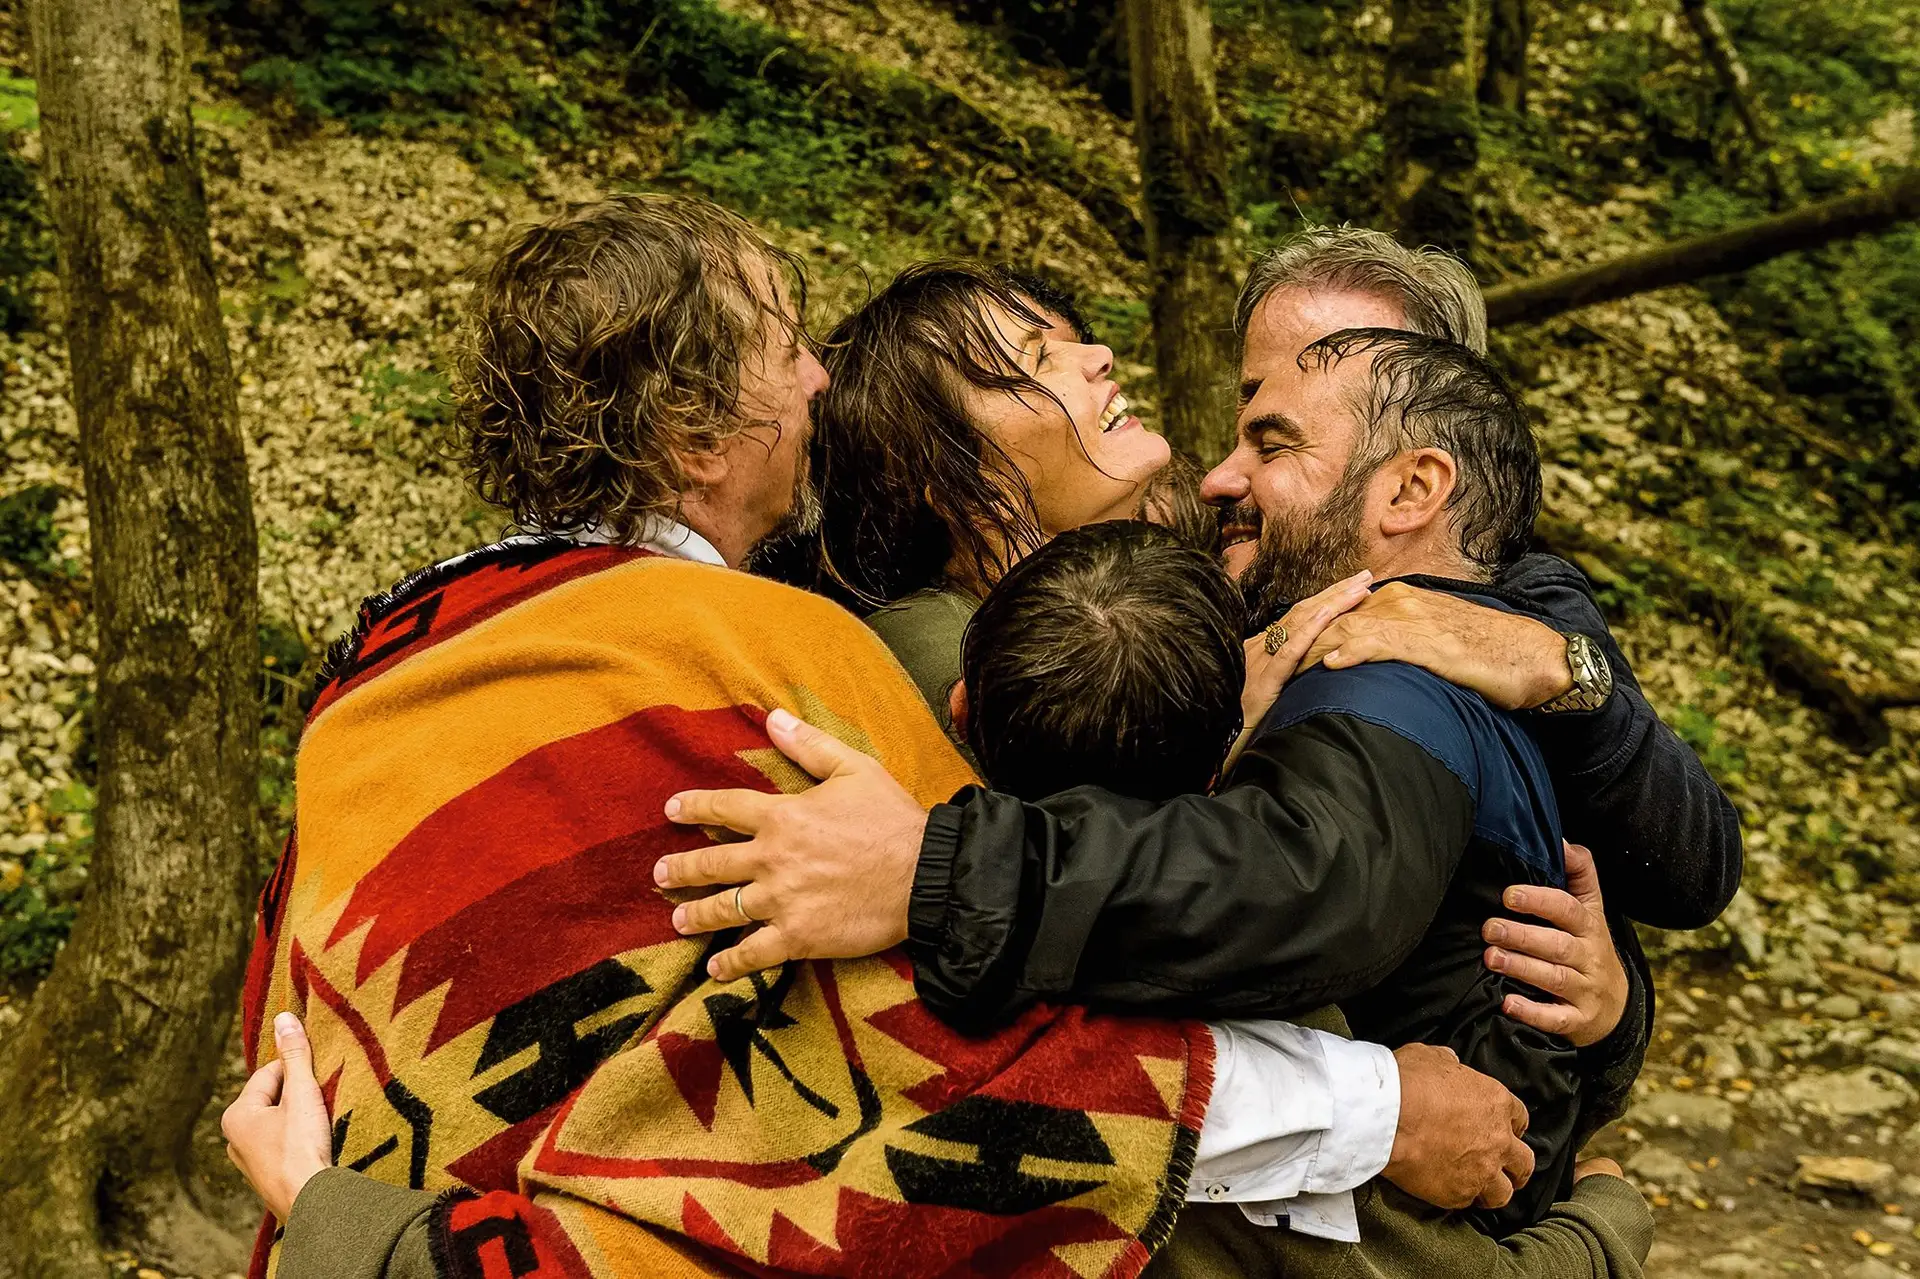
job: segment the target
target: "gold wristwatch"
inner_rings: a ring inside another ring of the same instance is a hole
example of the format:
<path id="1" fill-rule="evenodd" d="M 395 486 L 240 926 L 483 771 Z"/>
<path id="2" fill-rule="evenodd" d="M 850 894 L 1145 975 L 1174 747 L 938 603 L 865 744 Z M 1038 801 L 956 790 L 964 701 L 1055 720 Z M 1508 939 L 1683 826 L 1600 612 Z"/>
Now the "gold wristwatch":
<path id="1" fill-rule="evenodd" d="M 1597 710 L 1605 704 L 1613 691 L 1614 679 L 1609 662 L 1596 644 L 1584 634 L 1574 633 L 1566 636 L 1566 657 L 1573 684 L 1572 690 L 1536 708 L 1543 712 L 1586 711 Z"/>

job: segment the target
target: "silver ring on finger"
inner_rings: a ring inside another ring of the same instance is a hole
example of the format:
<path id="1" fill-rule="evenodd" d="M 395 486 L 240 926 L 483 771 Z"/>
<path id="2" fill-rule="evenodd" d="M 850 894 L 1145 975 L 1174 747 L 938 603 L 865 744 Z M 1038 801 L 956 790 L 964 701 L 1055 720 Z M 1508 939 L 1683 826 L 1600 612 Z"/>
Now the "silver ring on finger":
<path id="1" fill-rule="evenodd" d="M 1264 628 L 1264 645 L 1267 655 L 1275 655 L 1288 642 L 1288 630 L 1282 621 L 1275 621 Z"/>
<path id="2" fill-rule="evenodd" d="M 750 915 L 745 909 L 743 902 L 743 896 L 745 884 L 736 887 L 734 898 L 734 909 L 744 923 L 752 924 L 761 922 Z"/>

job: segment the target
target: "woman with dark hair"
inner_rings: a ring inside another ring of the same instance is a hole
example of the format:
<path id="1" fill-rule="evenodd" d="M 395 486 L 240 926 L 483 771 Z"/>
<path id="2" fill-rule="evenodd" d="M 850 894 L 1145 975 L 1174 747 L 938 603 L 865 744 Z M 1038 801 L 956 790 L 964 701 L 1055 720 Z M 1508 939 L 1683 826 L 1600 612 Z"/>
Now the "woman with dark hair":
<path id="1" fill-rule="evenodd" d="M 977 603 L 1010 567 L 1058 533 L 1090 523 L 1140 514 L 1150 483 L 1169 463 L 1169 445 L 1134 416 L 1112 375 L 1113 352 L 1093 342 L 1069 299 L 1044 283 L 965 261 L 911 266 L 831 333 L 824 358 L 833 382 L 816 407 L 811 464 L 824 509 L 801 580 L 860 610 L 902 662 L 950 733 L 947 692 L 959 677 L 962 636 Z"/>

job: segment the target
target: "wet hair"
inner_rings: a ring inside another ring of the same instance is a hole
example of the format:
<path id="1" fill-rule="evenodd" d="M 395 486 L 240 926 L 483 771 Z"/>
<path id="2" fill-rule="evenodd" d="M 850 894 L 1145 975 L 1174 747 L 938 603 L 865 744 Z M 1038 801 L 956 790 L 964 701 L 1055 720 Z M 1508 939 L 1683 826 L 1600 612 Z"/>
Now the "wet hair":
<path id="1" fill-rule="evenodd" d="M 1092 344 L 1096 341 L 1095 333 L 1074 297 L 1062 287 L 1042 276 L 1008 267 L 996 267 L 995 274 L 1018 293 L 1035 303 L 1041 311 L 1054 315 L 1065 321 L 1081 344 Z"/>
<path id="2" fill-rule="evenodd" d="M 1235 329 L 1242 342 L 1258 306 L 1275 290 L 1292 287 L 1361 291 L 1393 302 L 1401 307 L 1408 330 L 1448 340 L 1484 355 L 1488 347 L 1488 327 L 1483 293 L 1470 268 L 1460 259 L 1438 248 L 1409 249 L 1384 232 L 1346 225 L 1336 227 L 1309 226 L 1255 259 L 1236 306 Z"/>
<path id="3" fill-rule="evenodd" d="M 1135 518 L 1167 527 L 1185 544 L 1211 554 L 1217 554 L 1222 514 L 1203 501 L 1200 489 L 1205 472 L 1191 456 L 1175 449 L 1168 463 L 1145 485 Z"/>
<path id="4" fill-rule="evenodd" d="M 1138 521 L 1108 521 L 1064 532 L 1011 569 L 987 596 L 967 627 L 963 650 L 968 740 L 992 786 L 1030 800 L 1085 784 L 1152 801 L 1207 790 L 1241 724 L 1244 610 L 1240 592 L 1210 554 L 1191 548 L 1165 527 Z"/>
<path id="5" fill-rule="evenodd" d="M 948 582 L 950 563 L 960 560 L 972 581 L 989 584 L 1044 540 L 1030 489 L 1016 464 L 970 419 L 963 398 L 964 386 L 1060 402 L 1012 359 L 986 307 L 997 305 L 1023 324 L 1049 328 L 1037 283 L 993 267 L 962 261 L 934 261 L 911 266 L 829 334 L 822 357 L 832 383 L 815 404 L 810 470 L 825 504 L 810 567 L 795 568 L 790 549 L 777 570 L 788 580 L 835 595 L 857 609 L 869 609 Z"/>
<path id="6" fill-rule="evenodd" d="M 461 458 L 476 491 L 522 526 L 558 531 L 596 526 L 618 541 L 637 537 L 652 519 L 676 517 L 687 485 L 683 457 L 716 449 L 755 422 L 740 410 L 742 360 L 784 325 L 792 341 L 804 337 L 777 305 L 778 275 L 786 273 L 796 316 L 804 314 L 804 277 L 795 257 L 770 245 L 742 217 L 702 199 L 661 195 L 620 195 L 572 206 L 546 223 L 520 229 L 480 276 L 468 306 L 454 395 Z"/>
<path id="7" fill-rule="evenodd" d="M 1462 555 L 1492 577 L 1526 552 L 1541 504 L 1542 486 L 1538 451 L 1523 399 L 1494 364 L 1459 344 L 1397 329 L 1359 328 L 1336 332 L 1308 346 L 1298 359 L 1301 369 L 1329 369 L 1348 357 L 1371 354 L 1370 376 L 1351 404 L 1364 429 L 1348 467 L 1348 476 L 1368 475 L 1397 454 L 1424 447 L 1444 449 L 1456 462 L 1456 484 L 1447 506 Z"/>

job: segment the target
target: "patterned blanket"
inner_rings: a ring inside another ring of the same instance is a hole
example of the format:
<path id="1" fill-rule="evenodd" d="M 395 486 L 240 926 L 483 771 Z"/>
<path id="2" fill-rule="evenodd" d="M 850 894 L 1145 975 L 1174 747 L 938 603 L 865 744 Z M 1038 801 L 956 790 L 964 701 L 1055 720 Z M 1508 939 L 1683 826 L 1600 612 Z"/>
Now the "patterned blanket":
<path id="1" fill-rule="evenodd" d="M 523 538 L 435 567 L 368 603 L 326 672 L 299 751 L 297 828 L 263 894 L 244 1007 L 250 1059 L 272 1054 L 271 1015 L 288 1008 L 305 1018 L 333 1118 L 336 1162 L 399 1185 L 446 1191 L 432 1220 L 436 1264 L 446 1276 L 647 1276 L 689 1274 L 1135 1276 L 1170 1230 L 1186 1184 L 1211 1079 L 1211 1039 L 1202 1027 L 1041 1008 L 992 1038 L 969 1039 L 944 1028 L 919 1004 L 903 957 L 793 964 L 726 985 L 704 977 L 708 940 L 679 937 L 651 873 L 655 859 L 708 838 L 664 821 L 663 800 L 688 786 L 795 790 L 811 783 L 768 743 L 764 714 L 781 705 L 878 757 L 922 803 L 941 802 L 972 779 L 897 665 L 860 623 L 830 602 L 743 574 L 629 549 Z M 271 1273 L 273 1235 L 264 1228 L 253 1274 Z"/>

